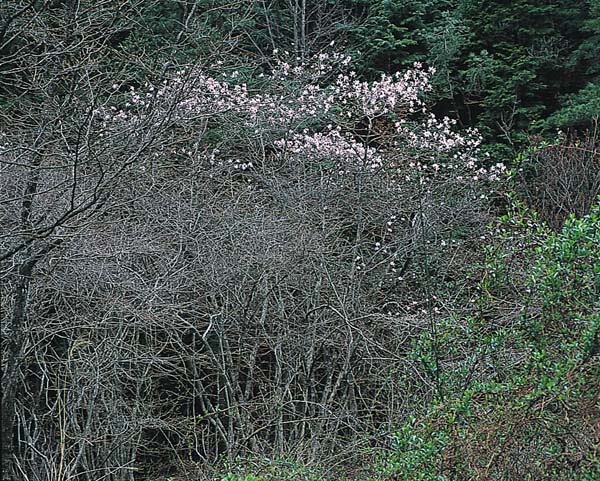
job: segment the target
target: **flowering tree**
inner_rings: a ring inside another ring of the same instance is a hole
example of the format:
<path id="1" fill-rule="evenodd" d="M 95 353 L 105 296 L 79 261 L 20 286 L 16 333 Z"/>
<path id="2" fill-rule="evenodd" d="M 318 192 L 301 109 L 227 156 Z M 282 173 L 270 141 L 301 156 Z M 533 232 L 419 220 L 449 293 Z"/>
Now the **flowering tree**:
<path id="1" fill-rule="evenodd" d="M 39 128 L 3 129 L 0 163 L 3 184 L 0 216 L 2 277 L 10 282 L 1 308 L 10 315 L 6 332 L 3 407 L 15 416 L 16 427 L 3 430 L 3 446 L 17 444 L 15 468 L 32 479 L 132 479 L 142 459 L 166 457 L 181 464 L 241 453 L 299 453 L 307 457 L 339 455 L 342 444 L 404 415 L 409 397 L 442 389 L 434 375 L 419 384 L 420 371 L 405 357 L 408 344 L 423 330 L 431 328 L 450 302 L 433 288 L 438 276 L 456 288 L 458 280 L 451 275 L 463 264 L 455 256 L 462 243 L 458 228 L 479 228 L 481 189 L 503 166 L 488 170 L 480 165 L 476 132 L 456 133 L 452 120 L 435 118 L 421 100 L 433 73 L 420 67 L 367 84 L 350 71 L 352 58 L 324 53 L 305 61 L 276 61 L 272 70 L 258 66 L 254 75 L 224 70 L 220 62 L 165 72 L 142 85 L 108 77 L 88 85 L 83 77 L 61 104 L 41 117 Z M 55 105 L 52 95 L 42 105 Z"/>

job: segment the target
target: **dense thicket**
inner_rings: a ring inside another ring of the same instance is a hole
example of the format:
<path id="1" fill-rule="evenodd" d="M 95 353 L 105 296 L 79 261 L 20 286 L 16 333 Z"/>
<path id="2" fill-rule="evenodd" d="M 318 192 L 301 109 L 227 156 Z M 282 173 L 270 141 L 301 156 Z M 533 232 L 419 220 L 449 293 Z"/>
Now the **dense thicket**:
<path id="1" fill-rule="evenodd" d="M 0 306 L 2 345 L 2 480 L 51 481 L 194 479 L 260 480 L 385 479 L 441 481 L 539 479 L 592 481 L 600 478 L 600 146 L 598 124 L 600 113 L 600 1 L 350 0 L 8 0 L 0 6 Z"/>

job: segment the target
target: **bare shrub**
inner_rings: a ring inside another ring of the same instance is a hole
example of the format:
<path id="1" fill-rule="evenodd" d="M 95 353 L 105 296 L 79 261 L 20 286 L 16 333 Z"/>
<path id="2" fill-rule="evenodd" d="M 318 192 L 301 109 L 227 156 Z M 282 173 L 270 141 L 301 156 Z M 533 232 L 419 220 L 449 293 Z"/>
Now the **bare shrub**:
<path id="1" fill-rule="evenodd" d="M 568 137 L 558 144 L 538 147 L 522 164 L 523 169 L 517 179 L 517 191 L 530 206 L 554 229 L 559 229 L 570 214 L 580 217 L 588 213 L 600 194 L 600 149 L 597 134 L 589 132 L 580 137 Z"/>

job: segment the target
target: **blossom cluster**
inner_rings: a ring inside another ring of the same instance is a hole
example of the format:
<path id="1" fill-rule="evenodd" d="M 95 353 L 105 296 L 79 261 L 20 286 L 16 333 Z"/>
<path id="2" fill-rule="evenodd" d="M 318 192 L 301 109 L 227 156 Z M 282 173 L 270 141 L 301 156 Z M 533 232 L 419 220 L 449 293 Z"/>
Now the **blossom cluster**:
<path id="1" fill-rule="evenodd" d="M 331 128 L 327 133 L 320 132 L 312 133 L 305 132 L 301 134 L 294 134 L 289 140 L 277 140 L 274 144 L 283 150 L 296 156 L 300 156 L 307 160 L 315 162 L 325 166 L 329 163 L 335 168 L 338 174 L 342 175 L 352 171 L 375 170 L 383 165 L 383 158 L 376 150 L 356 141 L 350 134 L 343 135 L 340 130 Z"/>
<path id="2" fill-rule="evenodd" d="M 290 56 L 289 52 L 283 52 L 283 58 L 276 58 L 274 65 L 271 71 L 271 78 L 279 80 L 299 80 L 303 82 L 317 82 L 339 70 L 343 70 L 351 65 L 352 57 L 338 52 L 323 52 L 313 57 L 303 61 L 299 58 L 295 58 L 295 66 L 289 61 L 283 60 Z M 276 49 L 274 55 L 280 54 Z"/>
<path id="3" fill-rule="evenodd" d="M 259 75 L 260 81 L 250 88 L 237 71 L 216 77 L 199 70 L 177 72 L 158 86 L 148 84 L 138 91 L 132 87 L 122 94 L 120 85 L 112 86 L 123 108 L 111 107 L 99 112 L 105 126 L 111 122 L 117 126 L 138 122 L 146 117 L 148 109 L 164 109 L 176 121 L 187 123 L 194 129 L 198 119 L 211 119 L 249 130 L 267 139 L 280 155 L 334 166 L 336 171 L 342 173 L 362 169 L 373 171 L 382 166 L 396 169 L 401 178 L 413 179 L 415 175 L 425 180 L 436 176 L 452 174 L 458 180 L 499 179 L 505 168 L 499 164 L 488 170 L 480 165 L 480 138 L 476 131 L 457 132 L 455 121 L 446 117 L 441 119 L 428 112 L 423 101 L 423 94 L 431 89 L 430 79 L 435 70 L 425 69 L 419 64 L 407 72 L 385 75 L 375 82 L 362 81 L 350 69 L 352 59 L 342 54 L 322 53 L 304 62 L 276 61 L 270 73 Z M 367 123 L 370 129 L 375 121 L 385 120 L 390 127 L 386 141 L 376 145 L 357 134 L 360 122 Z M 251 168 L 251 163 L 226 157 L 228 152 L 223 148 L 225 157 L 219 161 L 211 160 L 211 164 L 239 166 L 244 169 Z M 195 136 L 194 151 L 202 150 L 201 138 Z M 399 159 L 410 153 L 411 160 Z M 206 145 L 206 159 L 211 147 Z"/>
<path id="4" fill-rule="evenodd" d="M 336 80 L 334 92 L 340 104 L 346 107 L 347 112 L 352 114 L 352 110 L 356 108 L 356 114 L 372 119 L 390 113 L 401 107 L 409 113 L 414 113 L 417 109 L 422 107 L 421 95 L 431 89 L 430 76 L 436 71 L 433 69 L 423 70 L 421 64 L 415 64 L 415 69 L 403 73 L 399 72 L 391 76 L 383 74 L 380 80 L 371 83 L 357 79 L 354 73 L 347 75 L 339 75 Z"/>

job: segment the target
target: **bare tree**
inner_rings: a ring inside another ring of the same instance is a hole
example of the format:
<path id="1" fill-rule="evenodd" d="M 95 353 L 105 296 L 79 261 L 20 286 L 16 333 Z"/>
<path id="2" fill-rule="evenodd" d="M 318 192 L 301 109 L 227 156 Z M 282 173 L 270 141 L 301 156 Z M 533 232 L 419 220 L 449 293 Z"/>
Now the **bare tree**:
<path id="1" fill-rule="evenodd" d="M 89 232 L 89 227 L 103 217 L 112 204 L 111 196 L 132 179 L 140 160 L 153 143 L 167 116 L 155 117 L 149 107 L 146 115 L 124 124 L 119 131 L 107 129 L 102 112 L 110 108 L 118 91 L 129 80 L 121 70 L 124 61 L 111 49 L 111 35 L 122 31 L 126 22 L 149 2 L 118 1 L 98 2 L 8 2 L 3 5 L 3 21 L 0 39 L 0 69 L 3 75 L 2 94 L 8 106 L 3 110 L 0 160 L 2 196 L 0 203 L 0 255 L 2 287 L 3 338 L 2 443 L 5 476 L 24 476 L 15 463 L 15 441 L 26 435 L 22 428 L 38 421 L 36 412 L 19 409 L 21 388 L 31 382 L 31 372 L 41 354 L 31 348 L 32 334 L 46 328 L 45 313 L 57 309 L 49 298 L 44 300 L 39 295 L 45 288 L 42 279 L 55 268 L 51 261 L 69 251 L 68 244 Z M 67 399 L 58 386 L 46 387 L 61 395 L 48 403 L 59 403 L 65 410 Z M 61 464 L 49 477 L 62 480 L 67 474 Z M 50 380 L 42 374 L 40 389 Z M 66 373 L 55 375 L 67 382 Z M 68 348 L 69 357 L 75 353 L 74 348 Z"/>

